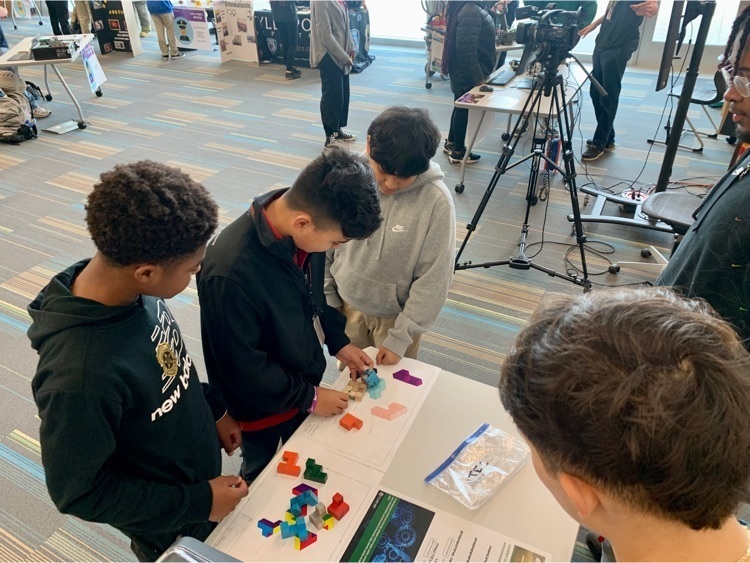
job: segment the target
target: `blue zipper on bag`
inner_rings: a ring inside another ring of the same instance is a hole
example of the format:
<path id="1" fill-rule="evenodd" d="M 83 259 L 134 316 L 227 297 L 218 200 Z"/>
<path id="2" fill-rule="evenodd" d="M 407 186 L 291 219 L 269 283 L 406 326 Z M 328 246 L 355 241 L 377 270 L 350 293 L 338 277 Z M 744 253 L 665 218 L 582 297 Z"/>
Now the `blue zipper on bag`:
<path id="1" fill-rule="evenodd" d="M 466 447 L 472 443 L 488 429 L 490 424 L 484 423 L 457 448 L 441 465 L 424 479 L 425 483 L 428 483 L 436 477 L 446 469 L 458 456 Z"/>

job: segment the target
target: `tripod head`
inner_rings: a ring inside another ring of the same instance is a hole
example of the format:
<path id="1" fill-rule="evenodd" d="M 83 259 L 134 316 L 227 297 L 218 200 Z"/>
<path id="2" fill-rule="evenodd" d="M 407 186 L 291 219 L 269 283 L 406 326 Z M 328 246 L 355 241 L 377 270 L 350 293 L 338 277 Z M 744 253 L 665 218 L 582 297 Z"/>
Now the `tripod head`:
<path id="1" fill-rule="evenodd" d="M 581 7 L 576 11 L 567 11 L 555 8 L 556 4 L 550 3 L 546 8 L 541 10 L 534 6 L 519 8 L 516 13 L 516 18 L 520 20 L 529 18 L 533 21 L 525 21 L 517 24 L 516 35 L 516 42 L 525 46 L 521 60 L 524 67 L 535 52 L 536 56 L 532 64 L 538 63 L 545 75 L 555 75 L 559 66 L 570 56 L 570 52 L 579 41 L 579 22 L 581 15 Z"/>

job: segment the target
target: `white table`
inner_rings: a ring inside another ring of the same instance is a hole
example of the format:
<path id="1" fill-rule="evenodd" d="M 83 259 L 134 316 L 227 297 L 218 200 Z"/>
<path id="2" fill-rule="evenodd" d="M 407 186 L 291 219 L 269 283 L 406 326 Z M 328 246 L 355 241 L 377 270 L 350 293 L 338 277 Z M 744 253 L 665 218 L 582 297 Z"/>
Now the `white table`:
<path id="1" fill-rule="evenodd" d="M 441 371 L 380 482 L 380 486 L 437 509 L 549 552 L 553 561 L 569 561 L 574 547 L 578 525 L 558 504 L 538 478 L 530 461 L 505 483 L 497 494 L 478 510 L 471 511 L 435 487 L 424 483 L 424 478 L 446 459 L 460 443 L 485 422 L 518 436 L 518 431 L 502 406 L 497 388 L 473 381 L 449 372 Z M 215 533 L 205 543 L 221 549 Z M 298 432 L 290 440 L 285 448 L 293 450 Z M 250 489 L 262 490 L 260 477 Z M 251 521 L 247 526 L 254 527 L 255 523 Z"/>
<path id="2" fill-rule="evenodd" d="M 466 153 L 462 162 L 459 183 L 455 186 L 456 193 L 462 193 L 464 189 L 465 170 L 468 156 L 476 142 L 482 138 L 485 133 L 494 127 L 494 113 L 508 113 L 508 118 L 506 130 L 510 133 L 512 116 L 521 114 L 531 90 L 518 88 L 519 80 L 528 76 L 518 76 L 505 86 L 490 85 L 492 92 L 484 92 L 480 90 L 481 86 L 477 86 L 467 93 L 476 97 L 476 102 L 472 103 L 456 100 L 455 107 L 469 109 L 469 120 L 467 131 Z M 566 103 L 570 106 L 587 78 L 583 69 L 575 64 L 571 65 L 562 65 L 559 69 L 565 85 L 565 95 Z M 558 117 L 555 111 L 550 112 L 551 97 L 542 96 L 539 111 L 539 117 L 548 116 L 552 118 Z M 488 120 L 488 113 L 493 119 Z"/>
<path id="3" fill-rule="evenodd" d="M 48 79 L 48 67 L 51 67 L 76 108 L 78 115 L 78 128 L 85 129 L 87 125 L 80 105 L 63 77 L 57 66 L 71 64 L 77 61 L 84 46 L 93 41 L 94 34 L 84 34 L 82 35 L 56 36 L 57 38 L 67 40 L 75 40 L 79 48 L 72 54 L 71 58 L 65 59 L 37 60 L 30 58 L 11 60 L 19 53 L 27 51 L 30 55 L 34 37 L 26 37 L 16 44 L 0 57 L 0 67 L 8 66 L 21 67 L 44 65 L 44 81 L 47 92 L 46 101 L 52 100 Z M 102 94 L 100 89 L 95 92 L 99 98 Z"/>

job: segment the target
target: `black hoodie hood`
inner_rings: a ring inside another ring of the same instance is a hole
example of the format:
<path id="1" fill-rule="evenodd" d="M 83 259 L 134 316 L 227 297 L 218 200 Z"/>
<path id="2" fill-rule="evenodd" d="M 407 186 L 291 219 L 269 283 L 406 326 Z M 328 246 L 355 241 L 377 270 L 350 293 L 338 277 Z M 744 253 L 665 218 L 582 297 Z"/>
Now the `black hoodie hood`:
<path id="1" fill-rule="evenodd" d="M 70 291 L 76 277 L 86 266 L 90 260 L 83 260 L 56 275 L 27 308 L 33 322 L 27 333 L 33 348 L 38 352 L 46 339 L 58 336 L 66 330 L 94 325 L 100 328 L 103 324 L 124 322 L 142 307 L 142 299 L 130 305 L 116 307 L 104 305 L 95 301 L 74 296 Z"/>

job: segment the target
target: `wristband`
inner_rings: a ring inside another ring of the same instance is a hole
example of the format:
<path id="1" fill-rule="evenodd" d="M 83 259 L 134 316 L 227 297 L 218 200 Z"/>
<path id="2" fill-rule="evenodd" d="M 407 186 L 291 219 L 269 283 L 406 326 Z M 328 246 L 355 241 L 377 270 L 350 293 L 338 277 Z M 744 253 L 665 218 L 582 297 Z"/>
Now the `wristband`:
<path id="1" fill-rule="evenodd" d="M 312 403 L 310 407 L 307 412 L 309 413 L 313 413 L 316 407 L 318 399 L 318 386 L 314 387 L 314 395 Z"/>

